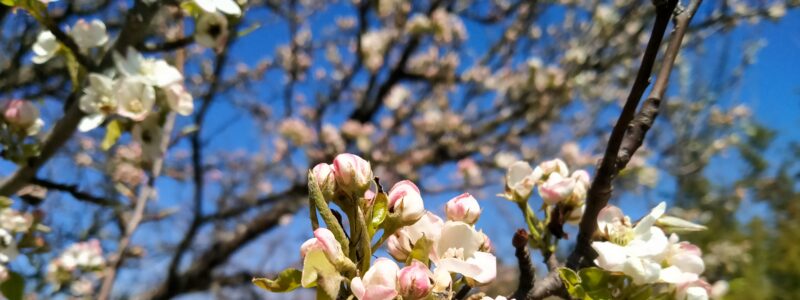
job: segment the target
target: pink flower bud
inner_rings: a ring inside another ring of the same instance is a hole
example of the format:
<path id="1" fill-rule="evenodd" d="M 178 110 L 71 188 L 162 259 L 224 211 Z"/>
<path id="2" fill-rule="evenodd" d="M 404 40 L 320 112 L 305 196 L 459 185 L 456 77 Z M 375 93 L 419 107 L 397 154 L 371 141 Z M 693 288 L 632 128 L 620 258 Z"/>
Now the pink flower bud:
<path id="1" fill-rule="evenodd" d="M 426 265 L 416 260 L 414 260 L 411 265 L 407 266 L 400 270 L 399 275 L 399 287 L 400 295 L 405 299 L 413 300 L 424 299 L 430 292 L 433 286 L 433 275 Z"/>
<path id="2" fill-rule="evenodd" d="M 540 173 L 545 176 L 552 174 L 558 174 L 563 177 L 567 177 L 569 175 L 569 171 L 564 161 L 560 159 L 554 159 L 552 160 L 546 161 L 539 164 L 536 169 L 535 172 Z"/>
<path id="3" fill-rule="evenodd" d="M 360 300 L 375 300 L 392 299 L 397 296 L 397 279 L 399 268 L 395 262 L 386 258 L 378 258 L 365 274 L 363 277 L 356 277 L 351 280 L 351 288 L 354 296 Z"/>
<path id="4" fill-rule="evenodd" d="M 356 195 L 360 197 L 369 186 L 374 177 L 371 168 L 370 163 L 356 155 L 346 153 L 337 155 L 334 160 L 333 165 L 336 181 L 340 189 L 351 195 Z"/>
<path id="5" fill-rule="evenodd" d="M 331 231 L 324 227 L 320 227 L 314 231 L 314 238 L 308 240 L 301 245 L 301 256 L 304 257 L 312 250 L 322 250 L 330 262 L 338 262 L 344 255 L 342 251 L 341 246 Z"/>
<path id="6" fill-rule="evenodd" d="M 475 224 L 480 216 L 481 212 L 481 209 L 476 199 L 468 193 L 464 193 L 450 200 L 446 204 L 446 211 L 447 219 L 453 221 L 462 221 L 471 224 Z"/>
<path id="7" fill-rule="evenodd" d="M 590 184 L 590 177 L 588 172 L 584 170 L 578 170 L 574 172 L 573 172 L 570 177 L 571 178 L 575 179 L 577 184 L 580 184 L 587 188 Z"/>
<path id="8" fill-rule="evenodd" d="M 546 204 L 554 205 L 564 200 L 571 195 L 575 187 L 575 179 L 562 177 L 559 173 L 552 173 L 544 183 L 540 185 L 538 190 L 540 195 Z"/>
<path id="9" fill-rule="evenodd" d="M 21 129 L 27 129 L 35 124 L 39 117 L 39 111 L 37 107 L 28 101 L 17 99 L 7 102 L 4 111 L 4 117 L 6 122 L 11 125 Z"/>
<path id="10" fill-rule="evenodd" d="M 334 174 L 334 169 L 332 165 L 324 163 L 320 163 L 315 166 L 312 170 L 316 183 L 320 189 L 325 199 L 330 201 L 334 194 L 336 186 L 336 182 Z"/>
<path id="11" fill-rule="evenodd" d="M 420 194 L 418 187 L 412 182 L 408 180 L 404 180 L 395 184 L 388 193 L 390 213 L 399 214 L 400 221 L 404 223 L 413 223 L 420 219 L 425 212 L 423 200 Z"/>

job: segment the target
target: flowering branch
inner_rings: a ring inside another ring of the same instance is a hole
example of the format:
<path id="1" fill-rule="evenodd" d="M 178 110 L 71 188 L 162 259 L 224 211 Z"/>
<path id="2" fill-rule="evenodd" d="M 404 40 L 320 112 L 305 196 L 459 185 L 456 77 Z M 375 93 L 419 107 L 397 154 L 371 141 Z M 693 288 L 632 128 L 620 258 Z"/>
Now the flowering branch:
<path id="1" fill-rule="evenodd" d="M 649 77 L 656 59 L 660 45 L 671 16 L 679 1 L 671 0 L 656 4 L 656 18 L 651 36 L 644 54 L 641 65 L 628 98 L 609 139 L 606 150 L 595 177 L 588 191 L 586 210 L 580 224 L 580 229 L 575 249 L 569 258 L 567 266 L 574 269 L 592 265 L 592 261 L 596 256 L 590 245 L 594 234 L 597 229 L 597 216 L 602 208 L 606 206 L 613 190 L 612 182 L 637 147 L 633 147 L 637 142 L 625 142 L 625 140 L 639 140 L 639 146 L 647 130 L 636 129 L 626 135 L 634 119 L 639 102 L 649 83 Z M 672 64 L 679 48 L 684 34 L 686 25 L 693 15 L 699 5 L 700 0 L 691 2 L 690 11 L 679 13 L 675 33 L 665 56 L 665 65 L 659 75 L 659 99 L 663 94 L 668 79 Z M 639 116 L 644 119 L 649 115 L 649 124 L 651 124 L 657 110 L 658 101 L 647 101 L 651 103 L 645 107 Z M 624 164 L 620 164 L 620 150 L 624 142 L 626 146 L 624 153 Z M 656 102 L 656 110 L 652 109 L 654 102 Z"/>

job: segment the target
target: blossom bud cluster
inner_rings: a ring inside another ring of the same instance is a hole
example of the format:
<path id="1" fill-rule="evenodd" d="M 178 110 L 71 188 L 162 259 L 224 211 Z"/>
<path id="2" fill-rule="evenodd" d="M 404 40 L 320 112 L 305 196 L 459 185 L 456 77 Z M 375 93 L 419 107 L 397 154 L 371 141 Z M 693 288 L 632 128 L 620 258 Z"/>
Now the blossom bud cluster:
<path id="1" fill-rule="evenodd" d="M 521 161 L 514 162 L 508 168 L 506 176 L 506 197 L 514 201 L 521 202 L 527 201 L 531 194 L 534 187 L 538 185 L 538 193 L 546 205 L 562 204 L 571 207 L 580 207 L 585 199 L 590 182 L 590 175 L 584 170 L 578 170 L 571 173 L 565 163 L 559 159 L 541 162 L 536 168 L 531 168 L 528 163 Z"/>
<path id="2" fill-rule="evenodd" d="M 491 253 L 492 245 L 488 237 L 475 227 L 482 210 L 477 200 L 468 193 L 461 194 L 448 201 L 445 206 L 446 220 L 425 209 L 420 189 L 412 181 L 404 180 L 393 185 L 386 195 L 387 219 L 396 218 L 392 226 L 383 227 L 387 252 L 394 258 L 379 257 L 360 273 L 353 273 L 349 270 L 355 259 L 342 251 L 342 246 L 330 229 L 322 227 L 314 230 L 314 238 L 307 240 L 301 247 L 300 252 L 304 262 L 301 282 L 302 286 L 308 287 L 316 285 L 330 295 L 338 294 L 342 282 L 350 283 L 346 285 L 357 300 L 393 299 L 397 297 L 404 299 L 428 299 L 431 295 L 452 293 L 454 286 L 451 274 L 459 274 L 472 286 L 486 285 L 496 278 L 496 257 Z M 327 197 L 334 193 L 334 197 L 342 194 L 363 195 L 370 199 L 378 197 L 380 193 L 369 190 L 373 175 L 368 162 L 354 154 L 339 154 L 332 164 L 319 164 L 311 170 L 312 178 Z"/>
<path id="3" fill-rule="evenodd" d="M 83 293 L 91 293 L 93 283 L 92 279 L 98 276 L 92 276 L 102 272 L 106 263 L 101 246 L 98 240 L 90 240 L 88 241 L 75 243 L 69 247 L 57 257 L 48 263 L 46 277 L 50 283 L 54 285 L 57 289 L 64 285 L 69 285 L 71 290 Z M 86 288 L 87 284 L 90 288 Z"/>

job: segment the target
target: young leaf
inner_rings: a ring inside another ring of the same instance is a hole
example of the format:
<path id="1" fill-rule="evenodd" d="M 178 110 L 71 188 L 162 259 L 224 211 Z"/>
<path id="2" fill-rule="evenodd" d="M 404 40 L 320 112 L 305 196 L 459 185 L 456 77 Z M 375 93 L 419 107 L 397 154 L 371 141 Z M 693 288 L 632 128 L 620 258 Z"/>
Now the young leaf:
<path id="1" fill-rule="evenodd" d="M 423 237 L 418 240 L 414 245 L 414 247 L 411 252 L 406 261 L 406 264 L 409 265 L 414 260 L 418 260 L 424 264 L 428 264 L 429 260 L 429 255 L 432 245 L 432 241 L 427 238 Z"/>
<path id="2" fill-rule="evenodd" d="M 388 196 L 384 193 L 378 193 L 375 198 L 372 208 L 372 213 L 368 221 L 369 231 L 369 238 L 373 237 L 384 221 L 388 213 Z"/>
<path id="3" fill-rule="evenodd" d="M 279 273 L 277 278 L 273 280 L 265 278 L 253 278 L 252 281 L 255 285 L 263 289 L 273 292 L 286 292 L 291 291 L 299 287 L 301 284 L 302 271 L 296 269 L 290 268 Z"/>
<path id="4" fill-rule="evenodd" d="M 106 130 L 106 134 L 101 145 L 102 150 L 106 151 L 112 147 L 117 141 L 121 136 L 123 131 L 122 126 L 117 120 L 113 120 L 107 125 Z"/>
<path id="5" fill-rule="evenodd" d="M 581 283 L 587 290 L 592 290 L 601 289 L 608 290 L 608 284 L 609 274 L 601 269 L 594 267 L 581 269 L 578 273 Z"/>
<path id="6" fill-rule="evenodd" d="M 0 285 L 0 291 L 4 297 L 10 300 L 19 300 L 23 299 L 25 287 L 25 281 L 23 277 L 19 274 L 15 272 L 9 272 L 7 280 Z"/>

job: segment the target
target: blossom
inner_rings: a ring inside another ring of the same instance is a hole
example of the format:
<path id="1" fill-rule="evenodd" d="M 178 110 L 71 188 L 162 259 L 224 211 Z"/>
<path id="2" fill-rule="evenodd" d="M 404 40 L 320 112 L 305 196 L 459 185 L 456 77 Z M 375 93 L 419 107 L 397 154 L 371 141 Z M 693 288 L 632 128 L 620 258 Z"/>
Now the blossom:
<path id="1" fill-rule="evenodd" d="M 107 33 L 105 24 L 100 20 L 95 20 L 88 22 L 83 19 L 79 19 L 70 33 L 70 34 L 77 45 L 83 50 L 95 47 L 99 47 L 105 44 L 109 38 Z"/>
<path id="2" fill-rule="evenodd" d="M 537 180 L 533 176 L 533 170 L 528 163 L 521 161 L 516 161 L 509 166 L 506 176 L 506 188 L 507 194 L 513 196 L 515 201 L 527 201 Z"/>
<path id="3" fill-rule="evenodd" d="M 704 270 L 705 266 L 702 257 L 702 252 L 698 246 L 685 242 L 679 242 L 679 238 L 676 234 L 672 234 L 669 238 L 669 246 L 665 257 L 662 264 L 669 266 L 662 269 L 660 273 L 660 281 L 679 285 L 697 281 L 700 275 Z"/>
<path id="4" fill-rule="evenodd" d="M 95 128 L 101 124 L 107 116 L 113 113 L 117 110 L 117 102 L 114 94 L 115 89 L 113 79 L 104 75 L 96 73 L 92 73 L 88 75 L 89 85 L 84 90 L 84 94 L 79 100 L 79 108 L 88 115 L 82 119 L 78 127 L 80 131 L 85 132 Z"/>
<path id="5" fill-rule="evenodd" d="M 562 177 L 569 177 L 569 171 L 567 167 L 565 162 L 559 159 L 553 159 L 541 163 L 533 170 L 534 178 L 538 181 L 546 181 L 548 176 L 555 173 L 559 174 Z"/>
<path id="6" fill-rule="evenodd" d="M 480 285 L 488 283 L 494 280 L 496 276 L 496 257 L 490 253 L 479 251 L 484 243 L 484 237 L 482 233 L 477 231 L 470 225 L 466 223 L 458 221 L 449 221 L 444 224 L 442 229 L 440 238 L 435 246 L 436 254 L 434 261 L 437 267 L 448 271 L 452 273 L 459 273 Z"/>
<path id="7" fill-rule="evenodd" d="M 408 256 L 419 239 L 423 237 L 435 243 L 440 238 L 444 224 L 443 220 L 431 212 L 428 212 L 415 223 L 411 225 L 402 227 L 387 239 L 387 248 L 390 255 L 399 261 L 405 261 Z"/>
<path id="8" fill-rule="evenodd" d="M 677 300 L 708 300 L 713 286 L 702 280 L 697 280 L 692 282 L 678 285 L 677 290 L 675 295 Z"/>
<path id="9" fill-rule="evenodd" d="M 572 193 L 575 187 L 576 183 L 575 179 L 562 177 L 559 173 L 554 173 L 549 176 L 545 182 L 538 187 L 538 191 L 544 202 L 549 205 L 555 205 Z"/>
<path id="10" fill-rule="evenodd" d="M 175 83 L 180 83 L 183 79 L 183 75 L 174 67 L 170 65 L 165 61 L 161 59 L 145 58 L 143 55 L 132 48 L 128 48 L 127 55 L 123 56 L 118 53 L 114 52 L 114 60 L 118 71 L 125 77 L 140 77 L 142 81 L 149 85 L 160 87 L 166 87 Z"/>
<path id="11" fill-rule="evenodd" d="M 287 118 L 280 122 L 279 131 L 281 135 L 289 140 L 294 144 L 300 146 L 309 144 L 315 141 L 316 135 L 313 129 L 306 124 L 306 122 L 299 118 Z"/>
<path id="12" fill-rule="evenodd" d="M 419 261 L 414 260 L 411 265 L 405 267 L 399 271 L 398 279 L 399 285 L 399 294 L 405 299 L 413 300 L 425 298 L 430 292 L 433 287 L 433 273 L 429 270 L 427 266 Z"/>
<path id="13" fill-rule="evenodd" d="M 11 232 L 4 229 L 0 228 L 0 263 L 4 264 L 9 262 L 15 258 L 18 254 L 17 245 Z"/>
<path id="14" fill-rule="evenodd" d="M 166 99 L 170 109 L 176 112 L 181 115 L 185 116 L 189 116 L 193 111 L 194 107 L 193 98 L 191 94 L 185 88 L 183 84 L 178 83 L 174 83 L 165 87 L 164 90 L 166 95 Z"/>
<path id="15" fill-rule="evenodd" d="M 418 220 L 426 213 L 423 205 L 423 201 L 418 188 L 414 183 L 408 180 L 404 180 L 395 184 L 390 190 L 388 194 L 390 212 L 399 215 L 399 220 L 405 224 L 416 222 Z"/>
<path id="16" fill-rule="evenodd" d="M 135 121 L 141 121 L 145 119 L 155 103 L 156 97 L 154 88 L 147 83 L 142 76 L 136 76 L 134 77 L 129 77 L 118 80 L 115 86 L 115 96 L 118 102 L 117 113 L 122 116 L 129 118 Z"/>
<path id="17" fill-rule="evenodd" d="M 365 190 L 368 189 L 373 177 L 371 167 L 369 162 L 358 156 L 353 154 L 346 153 L 344 154 L 340 154 L 335 157 L 333 164 L 335 174 L 335 178 L 340 189 L 352 195 L 362 195 Z"/>
<path id="18" fill-rule="evenodd" d="M 336 182 L 334 176 L 334 170 L 332 165 L 325 163 L 320 163 L 315 166 L 311 171 L 314 176 L 316 183 L 319 187 L 325 199 L 330 199 L 332 198 L 336 188 Z"/>
<path id="19" fill-rule="evenodd" d="M 93 239 L 88 241 L 76 243 L 67 248 L 58 258 L 58 262 L 59 266 L 67 270 L 73 270 L 77 269 L 86 270 L 95 270 L 100 268 L 106 263 L 98 240 Z"/>
<path id="20" fill-rule="evenodd" d="M 481 209 L 476 199 L 468 193 L 465 193 L 455 197 L 447 202 L 445 207 L 447 219 L 451 221 L 462 221 L 471 224 L 475 224 L 480 216 L 481 212 Z"/>
<path id="21" fill-rule="evenodd" d="M 395 262 L 386 258 L 378 258 L 364 275 L 363 278 L 359 277 L 353 278 L 351 282 L 351 288 L 355 297 L 360 300 L 375 300 L 392 299 L 398 294 L 397 287 L 397 280 L 399 268 Z"/>
<path id="22" fill-rule="evenodd" d="M 302 244 L 300 251 L 303 258 L 303 267 L 301 281 L 302 287 L 313 287 L 315 282 L 326 291 L 329 295 L 338 295 L 339 285 L 344 278 L 337 269 L 337 265 L 347 259 L 344 255 L 341 246 L 331 231 L 325 228 L 319 228 L 314 231 L 314 237 L 308 240 Z"/>
<path id="23" fill-rule="evenodd" d="M 224 15 L 214 12 L 213 13 L 203 14 L 197 21 L 195 33 L 195 40 L 201 45 L 210 48 L 217 48 L 224 45 L 229 35 L 228 28 L 228 20 Z"/>
<path id="24" fill-rule="evenodd" d="M 235 16 L 240 16 L 242 12 L 238 4 L 233 0 L 194 0 L 194 3 L 199 7 L 205 11 L 209 13 L 215 13 L 219 11 L 223 13 Z"/>
<path id="25" fill-rule="evenodd" d="M 57 40 L 55 36 L 49 31 L 42 31 L 37 37 L 37 39 L 32 48 L 34 55 L 32 61 L 36 64 L 41 64 L 46 62 L 52 58 L 57 53 L 60 48 L 60 45 Z"/>
<path id="26" fill-rule="evenodd" d="M 652 225 L 664 213 L 666 205 L 662 202 L 632 228 L 630 219 L 622 214 L 621 210 L 613 206 L 608 206 L 601 211 L 598 216 L 598 227 L 601 233 L 605 235 L 609 241 L 595 242 L 591 245 L 598 254 L 595 262 L 600 268 L 614 272 L 621 272 L 632 277 L 635 284 L 643 284 L 656 282 L 660 278 L 661 266 L 660 261 L 668 247 L 668 240 L 662 230 Z"/>

